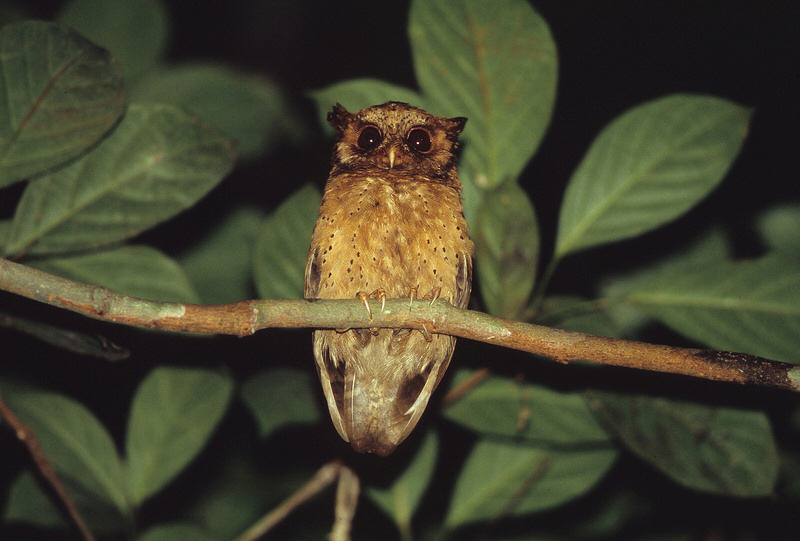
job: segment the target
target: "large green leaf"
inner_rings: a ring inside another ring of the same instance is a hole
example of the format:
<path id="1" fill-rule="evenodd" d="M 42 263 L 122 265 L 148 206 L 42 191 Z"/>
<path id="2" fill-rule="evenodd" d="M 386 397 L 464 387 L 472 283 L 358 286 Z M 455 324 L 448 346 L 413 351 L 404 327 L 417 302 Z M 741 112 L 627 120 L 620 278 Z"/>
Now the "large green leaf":
<path id="1" fill-rule="evenodd" d="M 306 185 L 291 196 L 267 218 L 257 240 L 254 263 L 254 274 L 258 293 L 261 298 L 303 298 L 304 276 L 310 240 L 317 217 L 321 197 L 318 191 L 311 185 Z"/>
<path id="2" fill-rule="evenodd" d="M 202 449 L 227 410 L 233 390 L 232 381 L 226 376 L 205 370 L 161 367 L 154 370 L 145 378 L 134 396 L 126 440 L 127 469 L 130 481 L 131 496 L 135 504 L 139 505 L 166 485 L 190 463 Z"/>
<path id="3" fill-rule="evenodd" d="M 109 434 L 92 413 L 81 404 L 63 395 L 6 382 L 0 382 L 3 398 L 13 412 L 33 430 L 45 454 L 54 466 L 60 477 L 78 492 L 88 493 L 88 497 L 105 504 L 116 510 L 120 517 L 131 515 L 132 510 L 128 496 L 124 469 L 116 448 Z"/>
<path id="4" fill-rule="evenodd" d="M 0 32 L 0 72 L 3 76 L 0 89 L 0 187 L 45 172 L 75 158 L 97 143 L 115 126 L 126 107 L 122 74 L 109 53 L 70 30 L 52 23 L 27 21 L 4 26 Z"/>
<path id="5" fill-rule="evenodd" d="M 366 494 L 382 509 L 393 518 L 400 531 L 404 533 L 404 538 L 411 539 L 411 520 L 431 480 L 438 455 L 438 442 L 435 432 L 430 431 L 426 436 L 416 455 L 404 472 L 399 475 L 389 487 L 385 488 L 369 487 Z"/>
<path id="6" fill-rule="evenodd" d="M 165 5 L 159 0 L 139 0 L 132 2 L 125 0 L 72 0 L 63 7 L 59 17 L 61 23 L 74 29 L 93 42 L 110 51 L 119 62 L 126 78 L 129 82 L 154 66 L 164 54 L 168 42 L 169 24 L 169 14 Z"/>
<path id="7" fill-rule="evenodd" d="M 541 445 L 557 447 L 610 444 L 610 437 L 589 409 L 581 393 L 565 393 L 499 376 L 490 376 L 464 396 L 446 407 L 442 412 L 446 418 L 481 434 L 504 437 L 518 441 L 527 441 Z M 460 370 L 454 379 L 455 386 L 467 377 L 468 371 Z"/>
<path id="8" fill-rule="evenodd" d="M 716 349 L 741 351 L 800 365 L 800 260 L 786 255 L 773 254 L 755 260 L 735 262 L 718 260 L 705 263 L 690 259 L 680 263 L 660 267 L 635 279 L 628 280 L 608 291 L 611 300 L 632 305 L 681 333 Z"/>
<path id="9" fill-rule="evenodd" d="M 627 287 L 645 283 L 654 277 L 671 275 L 673 272 L 682 273 L 695 266 L 718 265 L 729 261 L 732 256 L 732 246 L 727 234 L 721 228 L 713 227 L 711 229 L 701 232 L 699 236 L 673 253 L 666 254 L 655 262 L 606 279 L 602 285 L 601 299 L 593 302 L 595 306 L 609 317 L 623 332 L 618 337 L 634 335 L 644 327 L 653 323 L 653 317 L 633 304 L 623 301 Z"/>
<path id="10" fill-rule="evenodd" d="M 632 452 L 676 481 L 690 488 L 736 496 L 766 496 L 774 489 L 778 471 L 778 454 L 768 418 L 762 412 L 712 407 L 669 399 L 643 396 L 628 396 L 602 392 L 590 392 L 589 397 L 591 406 L 607 428 Z"/>
<path id="11" fill-rule="evenodd" d="M 314 423 L 322 419 L 315 399 L 316 379 L 310 371 L 281 368 L 273 368 L 255 375 L 243 384 L 241 391 L 241 397 L 256 419 L 261 437 L 267 437 L 282 427 L 288 425 Z"/>
<path id="12" fill-rule="evenodd" d="M 512 319 L 521 319 L 534 284 L 538 261 L 540 240 L 537 222 L 533 207 L 526 193 L 516 184 L 512 183 L 486 195 L 477 216 L 476 228 L 471 231 L 475 244 L 475 256 L 482 299 L 491 314 Z"/>
<path id="13" fill-rule="evenodd" d="M 411 4 L 409 34 L 417 77 L 429 106 L 440 116 L 464 116 L 469 118 L 463 137 L 467 142 L 463 156 L 461 173 L 479 187 L 493 187 L 518 176 L 537 148 L 550 121 L 555 97 L 557 70 L 556 47 L 546 23 L 525 0 L 507 0 L 488 2 L 481 0 L 416 0 Z"/>
<path id="14" fill-rule="evenodd" d="M 255 240 L 265 217 L 265 212 L 256 206 L 245 205 L 234 209 L 223 216 L 207 233 L 184 249 L 176 258 L 198 291 L 204 304 L 224 304 L 253 298 L 255 294 L 252 274 Z M 224 265 L 218 264 L 222 260 Z"/>
<path id="15" fill-rule="evenodd" d="M 135 104 L 113 135 L 82 159 L 55 173 L 38 179 L 28 185 L 18 205 L 8 236 L 5 251 L 6 255 L 59 253 L 89 249 L 117 242 L 135 235 L 171 217 L 194 204 L 219 182 L 233 166 L 233 154 L 229 141 L 205 123 L 173 106 L 158 104 Z"/>
<path id="16" fill-rule="evenodd" d="M 569 253 L 584 248 L 636 236 L 672 220 L 688 211 L 719 184 L 740 150 L 748 130 L 750 110 L 723 99 L 698 95 L 673 95 L 652 101 L 628 111 L 608 125 L 596 139 L 568 183 L 559 219 L 555 257 L 560 258 Z"/>
<path id="17" fill-rule="evenodd" d="M 426 109 L 427 107 L 422 96 L 416 91 L 377 79 L 361 78 L 336 83 L 327 87 L 309 92 L 310 96 L 316 104 L 320 123 L 332 134 L 332 129 L 327 121 L 327 115 L 336 103 L 340 103 L 349 111 L 355 113 L 364 108 L 384 103 L 388 101 L 401 101 L 420 108 Z M 431 111 L 434 115 L 437 111 Z"/>
<path id="18" fill-rule="evenodd" d="M 32 265 L 44 271 L 81 282 L 104 286 L 119 292 L 136 297 L 162 301 L 197 303 L 199 298 L 187 276 L 177 263 L 162 252 L 149 246 L 127 246 L 100 252 L 68 257 L 33 260 Z"/>
<path id="19" fill-rule="evenodd" d="M 449 510 L 445 519 L 445 526 L 450 529 L 472 522 L 491 520 L 506 516 L 515 516 L 551 508 L 569 501 L 587 492 L 607 473 L 618 454 L 612 447 L 588 447 L 582 450 L 550 450 L 522 445 L 481 440 L 476 445 L 469 456 L 456 483 Z"/>
<path id="20" fill-rule="evenodd" d="M 279 142 L 295 142 L 306 136 L 308 129 L 279 86 L 273 81 L 263 76 L 248 75 L 219 64 L 207 63 L 194 63 L 175 67 L 162 67 L 145 76 L 131 91 L 131 101 L 155 101 L 175 104 L 202 118 L 218 128 L 235 143 L 239 158 L 250 159 L 258 157 L 270 150 Z"/>

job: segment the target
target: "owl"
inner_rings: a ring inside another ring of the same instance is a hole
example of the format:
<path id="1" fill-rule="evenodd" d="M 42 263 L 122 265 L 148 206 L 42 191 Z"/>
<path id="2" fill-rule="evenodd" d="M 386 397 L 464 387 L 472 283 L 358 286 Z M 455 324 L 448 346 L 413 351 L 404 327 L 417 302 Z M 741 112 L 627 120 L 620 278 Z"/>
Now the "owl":
<path id="1" fill-rule="evenodd" d="M 415 302 L 442 297 L 459 307 L 467 307 L 471 289 L 473 245 L 464 219 L 455 153 L 466 118 L 441 118 L 402 102 L 390 102 L 350 113 L 338 103 L 327 116 L 335 131 L 335 144 L 329 176 L 313 234 L 306 267 L 304 292 L 307 299 L 384 298 L 411 298 Z M 408 436 L 419 420 L 431 396 L 446 371 L 455 347 L 455 338 L 415 329 L 376 329 L 317 330 L 313 331 L 313 353 L 330 414 L 338 433 L 357 451 L 387 456 Z"/>

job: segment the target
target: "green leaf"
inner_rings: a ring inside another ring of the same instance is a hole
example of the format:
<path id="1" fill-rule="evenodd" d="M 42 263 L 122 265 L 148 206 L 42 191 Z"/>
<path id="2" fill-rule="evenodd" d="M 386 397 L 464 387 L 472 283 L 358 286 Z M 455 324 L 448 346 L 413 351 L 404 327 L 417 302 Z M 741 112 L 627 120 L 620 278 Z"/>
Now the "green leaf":
<path id="1" fill-rule="evenodd" d="M 223 304 L 250 299 L 255 296 L 252 274 L 253 262 L 253 247 L 265 216 L 262 210 L 253 206 L 243 205 L 228 212 L 203 236 L 185 248 L 176 258 L 197 289 L 204 304 Z"/>
<path id="2" fill-rule="evenodd" d="M 265 77 L 245 74 L 219 64 L 207 63 L 195 63 L 174 67 L 163 67 L 151 73 L 131 90 L 131 101 L 155 101 L 175 104 L 200 117 L 218 128 L 229 138 L 235 142 L 239 158 L 246 160 L 262 156 L 280 142 L 301 142 L 307 135 L 308 130 L 281 88 L 273 81 Z"/>
<path id="3" fill-rule="evenodd" d="M 390 486 L 384 489 L 373 487 L 367 488 L 367 495 L 394 520 L 401 532 L 410 534 L 403 538 L 410 538 L 411 526 L 411 520 L 429 484 L 434 471 L 438 454 L 438 440 L 434 431 L 430 431 L 426 436 L 415 456 L 404 472 L 400 474 Z"/>
<path id="4" fill-rule="evenodd" d="M 233 166 L 233 155 L 229 142 L 216 131 L 196 118 L 172 106 L 160 104 L 134 104 L 114 134 L 84 158 L 53 174 L 38 179 L 28 185 L 19 203 L 9 232 L 5 249 L 7 255 L 60 253 L 96 248 L 129 238 L 169 218 L 191 206 L 217 184 Z"/>
<path id="5" fill-rule="evenodd" d="M 280 473 L 264 465 L 272 459 L 265 460 L 265 452 L 259 447 L 229 441 L 224 451 L 220 453 L 211 476 L 204 473 L 199 493 L 195 494 L 189 507 L 181 516 L 201 526 L 218 540 L 235 540 L 267 511 L 277 506 L 305 483 L 312 474 L 303 467 L 282 469 Z M 287 482 L 286 477 L 291 477 L 291 482 Z"/>
<path id="6" fill-rule="evenodd" d="M 320 123 L 328 133 L 333 133 L 332 129 L 327 121 L 327 115 L 336 103 L 343 105 L 348 111 L 355 113 L 364 108 L 385 103 L 389 101 L 398 101 L 408 103 L 414 106 L 426 109 L 424 98 L 416 91 L 377 79 L 359 78 L 336 83 L 327 87 L 309 92 L 309 96 L 316 104 Z"/>
<path id="7" fill-rule="evenodd" d="M 673 95 L 652 101 L 632 109 L 613 121 L 598 136 L 568 183 L 560 214 L 555 254 L 556 259 L 580 249 L 636 236 L 677 218 L 694 206 L 719 184 L 739 152 L 747 133 L 751 111 L 732 102 L 710 96 L 694 95 Z"/>
<path id="8" fill-rule="evenodd" d="M 783 361 L 800 364 L 800 288 L 800 260 L 777 253 L 754 260 L 737 262 L 719 261 L 702 264 L 689 260 L 682 265 L 670 265 L 644 275 L 609 291 L 612 300 L 632 305 L 684 335 L 716 349 L 741 351 Z"/>
<path id="9" fill-rule="evenodd" d="M 763 412 L 712 407 L 669 399 L 640 396 L 628 396 L 603 392 L 590 392 L 588 396 L 591 407 L 605 425 L 632 452 L 679 483 L 693 489 L 735 496 L 767 496 L 773 491 L 778 472 L 778 454 L 769 421 Z"/>
<path id="10" fill-rule="evenodd" d="M 44 452 L 64 481 L 84 492 L 88 492 L 94 499 L 112 506 L 120 516 L 128 516 L 132 513 L 126 488 L 126 481 L 121 460 L 109 434 L 92 413 L 81 404 L 65 396 L 50 392 L 0 381 L 4 400 L 12 411 L 33 430 Z"/>
<path id="11" fill-rule="evenodd" d="M 769 249 L 784 251 L 796 254 L 800 254 L 800 204 L 785 204 L 771 208 L 756 217 L 756 228 L 763 242 Z"/>
<path id="12" fill-rule="evenodd" d="M 281 368 L 272 368 L 253 376 L 242 386 L 241 397 L 256 419 L 261 437 L 267 437 L 284 426 L 295 424 L 310 424 L 318 422 L 321 418 L 315 397 L 316 379 L 309 371 Z"/>
<path id="13" fill-rule="evenodd" d="M 25 471 L 14 480 L 9 491 L 7 504 L 3 514 L 3 520 L 7 522 L 18 522 L 32 525 L 42 528 L 67 530 L 70 526 L 58 504 L 54 501 L 51 489 L 43 487 L 31 471 Z M 91 531 L 96 534 L 110 534 L 122 531 L 126 522 L 130 521 L 132 517 L 122 518 L 112 502 L 88 491 L 73 480 L 62 476 L 61 479 L 82 517 Z"/>
<path id="14" fill-rule="evenodd" d="M 319 192 L 311 185 L 306 185 L 291 196 L 266 219 L 264 226 L 257 239 L 254 264 L 254 274 L 258 293 L 261 298 L 303 298 L 304 276 L 311 236 L 318 214 L 318 210 L 321 199 Z"/>
<path id="15" fill-rule="evenodd" d="M 228 407 L 233 388 L 232 382 L 228 377 L 207 370 L 159 367 L 152 371 L 144 380 L 134 396 L 126 440 L 127 467 L 130 479 L 131 496 L 135 504 L 140 504 L 164 487 L 188 465 L 204 447 L 210 436 L 221 420 Z"/>
<path id="16" fill-rule="evenodd" d="M 3 512 L 3 522 L 20 522 L 47 528 L 67 528 L 68 524 L 62 516 L 61 510 L 56 505 L 44 492 L 31 471 L 23 471 L 12 483 L 8 493 L 6 506 Z"/>
<path id="17" fill-rule="evenodd" d="M 581 393 L 565 393 L 499 376 L 490 376 L 463 397 L 449 405 L 442 412 L 446 418 L 481 434 L 511 438 L 517 441 L 535 442 L 540 445 L 562 447 L 567 446 L 610 444 L 610 437 L 589 409 Z M 459 370 L 452 385 L 457 385 L 469 375 L 467 370 Z"/>
<path id="18" fill-rule="evenodd" d="M 61 23 L 72 28 L 93 42 L 110 51 L 119 62 L 123 70 L 126 80 L 131 81 L 153 67 L 163 56 L 167 46 L 170 22 L 168 11 L 163 3 L 158 0 L 139 0 L 132 2 L 125 0 L 71 0 L 63 8 L 58 18 Z"/>
<path id="19" fill-rule="evenodd" d="M 594 487 L 611 467 L 617 455 L 616 451 L 609 447 L 589 447 L 583 450 L 549 450 L 521 445 L 482 440 L 475 445 L 468 458 L 456 483 L 449 510 L 445 519 L 445 528 L 452 529 L 472 522 L 492 520 L 505 516 L 516 516 L 552 508 L 576 498 Z"/>
<path id="20" fill-rule="evenodd" d="M 481 188 L 495 187 L 508 180 L 516 179 L 537 148 L 550 121 L 554 104 L 557 74 L 557 56 L 555 44 L 545 21 L 524 0 L 506 0 L 491 2 L 480 0 L 416 0 L 411 4 L 409 34 L 417 77 L 429 106 L 439 116 L 465 116 L 469 118 L 463 137 L 467 142 L 462 158 L 471 172 L 468 176 Z"/>
<path id="21" fill-rule="evenodd" d="M 216 538 L 212 536 L 200 527 L 191 524 L 173 523 L 172 524 L 158 525 L 148 530 L 142 535 L 137 537 L 137 541 L 216 541 Z"/>
<path id="22" fill-rule="evenodd" d="M 197 303 L 199 298 L 187 276 L 177 263 L 159 250 L 148 246 L 127 246 L 91 254 L 31 261 L 31 265 L 44 271 L 81 282 L 104 286 L 119 292 L 136 297 L 162 301 Z"/>
<path id="23" fill-rule="evenodd" d="M 126 107 L 122 74 L 109 54 L 73 31 L 52 23 L 26 21 L 5 26 L 0 31 L 0 73 L 4 74 L 0 89 L 0 187 L 51 170 L 79 156 L 106 136 L 118 122 Z"/>
<path id="24" fill-rule="evenodd" d="M 475 256 L 481 293 L 484 303 L 491 314 L 512 319 L 521 319 L 534 284 L 539 254 L 539 230 L 533 207 L 526 193 L 514 183 L 486 195 L 477 216 L 477 227 L 471 232 L 475 243 Z"/>
<path id="25" fill-rule="evenodd" d="M 689 244 L 653 263 L 617 276 L 605 279 L 602 285 L 602 298 L 595 302 L 597 306 L 601 306 L 603 311 L 623 332 L 620 336 L 633 335 L 644 327 L 653 323 L 653 318 L 635 305 L 624 301 L 626 289 L 632 286 L 636 287 L 655 277 L 670 275 L 674 272 L 679 273 L 686 272 L 693 268 L 725 264 L 732 256 L 732 247 L 727 234 L 721 228 L 714 227 L 703 232 Z"/>

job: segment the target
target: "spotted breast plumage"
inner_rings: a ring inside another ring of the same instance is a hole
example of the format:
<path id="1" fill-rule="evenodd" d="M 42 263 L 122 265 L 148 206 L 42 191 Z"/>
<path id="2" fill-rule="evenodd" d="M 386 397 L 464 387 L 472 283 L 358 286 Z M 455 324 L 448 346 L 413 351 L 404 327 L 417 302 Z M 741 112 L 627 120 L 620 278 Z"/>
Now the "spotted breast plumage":
<path id="1" fill-rule="evenodd" d="M 466 118 L 440 118 L 404 103 L 391 102 L 350 113 L 337 103 L 328 117 L 335 130 L 335 147 L 329 176 L 313 235 L 306 268 L 305 297 L 311 299 L 351 298 L 367 294 L 377 298 L 449 299 L 455 306 L 466 307 L 471 289 L 473 244 L 468 235 L 461 202 L 461 185 L 457 177 L 455 149 Z M 348 330 L 314 330 L 313 351 L 330 414 L 338 433 L 358 451 L 387 455 L 412 432 L 453 356 L 455 338 L 408 329 L 352 329 Z"/>

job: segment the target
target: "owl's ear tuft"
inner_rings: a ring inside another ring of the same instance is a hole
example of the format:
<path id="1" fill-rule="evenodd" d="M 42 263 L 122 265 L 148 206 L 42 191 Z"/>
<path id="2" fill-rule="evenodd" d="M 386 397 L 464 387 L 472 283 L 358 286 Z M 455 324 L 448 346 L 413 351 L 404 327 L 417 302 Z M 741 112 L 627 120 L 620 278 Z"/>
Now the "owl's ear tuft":
<path id="1" fill-rule="evenodd" d="M 446 118 L 448 124 L 446 129 L 451 138 L 457 137 L 463 130 L 468 119 L 465 117 Z"/>
<path id="2" fill-rule="evenodd" d="M 327 120 L 332 124 L 337 135 L 341 135 L 349 123 L 351 118 L 353 115 L 346 110 L 338 101 L 334 106 L 332 111 L 328 113 Z"/>

